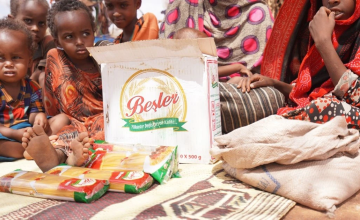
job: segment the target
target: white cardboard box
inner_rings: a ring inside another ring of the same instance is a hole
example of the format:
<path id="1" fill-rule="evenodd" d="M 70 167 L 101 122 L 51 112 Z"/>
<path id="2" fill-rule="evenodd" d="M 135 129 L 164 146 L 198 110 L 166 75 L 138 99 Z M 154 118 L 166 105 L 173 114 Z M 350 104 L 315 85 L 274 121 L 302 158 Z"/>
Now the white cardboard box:
<path id="1" fill-rule="evenodd" d="M 180 40 L 174 40 L 170 39 L 132 42 L 109 46 L 89 48 L 91 54 L 101 66 L 103 89 L 105 128 L 105 140 L 110 143 L 125 144 L 159 145 L 178 146 L 180 163 L 209 163 L 211 159 L 209 152 L 213 142 L 214 136 L 221 135 L 220 104 L 218 82 L 218 68 L 216 48 L 213 38 L 202 38 L 204 39 Z"/>

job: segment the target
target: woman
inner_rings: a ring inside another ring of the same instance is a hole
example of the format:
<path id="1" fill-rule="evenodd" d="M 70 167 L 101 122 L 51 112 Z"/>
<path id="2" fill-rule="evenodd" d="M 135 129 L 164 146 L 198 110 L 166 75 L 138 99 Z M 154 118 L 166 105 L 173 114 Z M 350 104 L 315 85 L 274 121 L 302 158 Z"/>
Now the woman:
<path id="1" fill-rule="evenodd" d="M 320 1 L 312 0 L 286 0 L 275 23 L 273 33 L 265 50 L 261 75 L 256 74 L 249 79 L 251 88 L 258 88 L 266 86 L 273 86 L 282 92 L 288 100 L 286 107 L 279 109 L 278 113 L 289 119 L 297 119 L 320 123 L 324 123 L 339 115 L 344 116 L 350 127 L 359 128 L 360 122 L 359 117 L 360 111 L 359 107 L 360 85 L 359 79 L 360 71 L 360 0 L 324 0 Z M 278 80 L 292 83 L 288 84 Z"/>

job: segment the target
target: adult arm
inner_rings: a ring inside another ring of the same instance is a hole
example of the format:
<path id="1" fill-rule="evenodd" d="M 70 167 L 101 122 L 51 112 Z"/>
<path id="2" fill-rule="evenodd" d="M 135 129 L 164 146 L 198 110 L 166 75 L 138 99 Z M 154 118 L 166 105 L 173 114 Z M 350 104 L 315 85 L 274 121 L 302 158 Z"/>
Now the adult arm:
<path id="1" fill-rule="evenodd" d="M 242 77 L 234 79 L 230 79 L 227 83 L 229 83 L 238 84 L 238 88 L 242 88 L 242 91 L 245 92 L 245 91 L 249 92 L 250 90 L 250 81 L 248 77 L 252 76 L 254 74 L 243 65 L 239 63 L 237 64 L 236 64 L 221 66 L 218 67 L 218 71 L 219 77 L 222 77 L 230 75 L 235 73 L 239 73 L 241 75 L 247 75 L 247 77 Z"/>
<path id="2" fill-rule="evenodd" d="M 228 83 L 238 84 L 237 88 L 242 89 L 242 92 L 249 92 L 250 88 L 253 89 L 261 87 L 272 86 L 274 87 L 282 93 L 283 93 L 286 98 L 288 98 L 293 86 L 289 84 L 258 74 L 255 74 L 249 77 L 233 77 Z M 247 85 L 249 82 L 249 89 L 243 85 L 245 80 Z"/>

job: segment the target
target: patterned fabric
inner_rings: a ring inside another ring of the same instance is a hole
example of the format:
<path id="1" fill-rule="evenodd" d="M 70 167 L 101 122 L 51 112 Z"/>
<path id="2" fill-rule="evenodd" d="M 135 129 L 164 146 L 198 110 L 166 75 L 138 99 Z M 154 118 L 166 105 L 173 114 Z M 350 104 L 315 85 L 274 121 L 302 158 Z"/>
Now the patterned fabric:
<path id="1" fill-rule="evenodd" d="M 294 202 L 285 198 L 258 190 L 246 185 L 226 174 L 219 163 L 215 165 L 189 164 L 180 164 L 182 178 L 178 178 L 172 179 L 164 185 L 155 184 L 148 190 L 141 194 L 135 194 L 108 192 L 100 199 L 93 203 L 89 204 L 38 199 L 32 197 L 20 196 L 7 193 L 0 193 L 0 219 L 110 219 L 281 219 L 295 204 Z M 22 160 L 11 164 L 11 166 L 17 165 L 17 169 Z M 11 205 L 2 205 L 1 201 L 6 201 L 6 204 L 13 204 Z M 34 202 L 26 202 L 25 199 L 31 200 Z M 2 171 L 1 175 L 7 174 Z M 3 165 L 0 164 L 0 171 Z"/>
<path id="2" fill-rule="evenodd" d="M 241 63 L 249 69 L 255 71 L 260 65 L 262 61 L 262 56 L 265 45 L 272 31 L 273 19 L 268 7 L 263 1 L 259 0 L 246 1 L 234 0 L 220 1 L 222 0 L 199 0 L 195 1 L 189 0 L 171 0 L 166 11 L 166 15 L 164 23 L 160 26 L 160 34 L 162 38 L 171 38 L 177 30 L 186 27 L 194 28 L 204 32 L 210 37 L 214 37 L 215 42 L 217 47 L 217 51 L 219 59 L 219 65 L 226 65 L 234 63 Z"/>
<path id="3" fill-rule="evenodd" d="M 341 116 L 345 117 L 348 124 L 348 127 L 353 128 L 360 129 L 360 80 L 359 76 L 355 74 L 350 71 L 346 71 L 343 75 L 339 82 L 336 86 L 333 92 L 334 95 L 330 94 L 312 101 L 306 106 L 283 114 L 284 117 L 291 119 L 295 119 L 309 121 L 317 123 L 324 123 L 332 119 L 336 116 Z"/>
<path id="4" fill-rule="evenodd" d="M 17 99 L 15 100 L 7 93 L 0 83 L 0 94 L 1 98 L 0 115 L 0 123 L 6 127 L 11 127 L 9 126 L 15 125 L 22 122 L 28 121 L 31 113 L 44 112 L 44 108 L 42 103 L 41 94 L 41 89 L 39 85 L 35 82 L 30 79 L 26 78 L 21 81 L 20 93 L 18 95 Z"/>
<path id="5" fill-rule="evenodd" d="M 44 38 L 40 43 L 39 41 L 38 47 L 33 56 L 33 62 L 32 69 L 32 73 L 37 69 L 41 69 L 45 68 L 46 62 L 46 58 L 48 51 L 56 47 L 52 37 L 49 35 L 48 35 L 44 37 Z"/>
<path id="6" fill-rule="evenodd" d="M 268 116 L 275 114 L 279 108 L 284 106 L 285 99 L 283 94 L 274 88 L 272 87 L 263 87 L 251 90 L 249 93 L 244 93 L 236 88 L 236 85 L 224 83 L 219 83 L 220 96 L 221 108 L 221 114 L 222 132 L 227 133 L 237 128 L 245 126 Z"/>
<path id="7" fill-rule="evenodd" d="M 292 105 L 280 110 L 279 114 L 301 107 L 308 105 L 311 101 L 323 96 L 333 90 L 334 87 L 321 57 L 308 33 L 307 42 L 307 47 L 306 54 L 302 56 L 298 54 L 303 54 L 305 47 L 297 45 L 294 47 L 293 43 L 304 42 L 305 38 L 303 29 L 313 17 L 321 5 L 318 5 L 319 1 L 313 0 L 287 0 L 282 7 L 276 20 L 273 32 L 264 53 L 264 61 L 261 72 L 262 74 L 273 78 L 282 80 L 286 79 L 288 75 L 296 73 L 297 79 L 294 80 L 295 86 L 290 94 Z M 360 0 L 356 0 L 355 12 L 349 19 L 341 21 L 337 19 L 336 24 L 332 37 L 333 45 L 346 67 L 354 72 L 355 74 L 360 75 L 360 54 L 359 50 L 360 42 Z M 292 68 L 292 73 L 288 72 Z M 299 41 L 298 37 L 302 38 Z"/>
<path id="8" fill-rule="evenodd" d="M 159 37 L 159 30 L 158 23 L 157 19 L 155 15 L 151 13 L 146 13 L 139 19 L 135 25 L 131 40 L 129 41 L 136 41 L 145 40 L 158 39 Z M 122 43 L 123 33 L 122 33 L 115 39 L 114 43 L 117 44 Z"/>
<path id="9" fill-rule="evenodd" d="M 76 68 L 63 51 L 57 49 L 53 49 L 48 52 L 47 62 L 45 72 L 45 85 L 44 98 L 45 108 L 48 115 L 54 116 L 60 113 L 64 113 L 71 119 L 71 126 L 66 126 L 60 131 L 59 135 L 70 133 L 76 131 L 83 132 L 87 131 L 91 137 L 102 140 L 104 139 L 104 134 L 103 129 L 104 125 L 103 112 L 102 89 L 101 72 L 93 73 L 88 73 Z"/>

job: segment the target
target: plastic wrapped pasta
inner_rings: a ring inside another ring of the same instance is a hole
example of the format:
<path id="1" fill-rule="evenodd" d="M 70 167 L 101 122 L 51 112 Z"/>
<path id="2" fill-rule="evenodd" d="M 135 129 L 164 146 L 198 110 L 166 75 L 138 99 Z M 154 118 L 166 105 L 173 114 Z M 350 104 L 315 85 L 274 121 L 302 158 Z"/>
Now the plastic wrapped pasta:
<path id="1" fill-rule="evenodd" d="M 126 171 L 130 170 L 137 171 L 143 171 L 150 174 L 156 180 L 161 184 L 167 182 L 172 177 L 180 177 L 178 169 L 178 162 L 177 147 L 167 146 L 160 146 L 156 147 L 152 146 L 128 145 L 115 145 L 104 143 L 94 144 L 94 149 L 98 149 L 91 155 L 90 161 L 86 165 L 86 167 L 91 168 L 105 170 L 119 170 Z M 119 150 L 123 151 L 111 151 L 115 149 Z"/>
<path id="2" fill-rule="evenodd" d="M 153 183 L 153 178 L 148 174 L 141 171 L 120 171 L 102 170 L 98 170 L 89 168 L 81 167 L 74 167 L 66 165 L 61 165 L 56 167 L 46 172 L 49 174 L 82 179 L 89 178 L 104 180 L 109 180 L 110 184 L 109 191 L 121 192 L 132 193 L 140 193 L 148 189 Z"/>
<path id="3" fill-rule="evenodd" d="M 7 192 L 22 195 L 31 196 L 41 198 L 64 200 L 80 202 L 89 203 L 98 199 L 109 189 L 109 183 L 107 180 L 83 179 L 65 177 L 44 173 L 40 173 L 29 171 L 16 170 L 0 178 L 0 192 Z"/>
<path id="4" fill-rule="evenodd" d="M 178 162 L 177 147 L 175 147 L 159 146 L 151 155 L 147 156 L 144 162 L 144 172 L 149 173 L 151 174 L 153 178 L 159 182 L 161 184 L 166 183 L 171 177 L 176 178 L 180 177 L 178 167 Z"/>
<path id="5" fill-rule="evenodd" d="M 147 154 L 151 154 L 152 152 L 156 150 L 157 146 L 145 146 L 137 144 L 110 144 L 103 142 L 99 143 L 94 143 L 93 145 L 93 149 L 96 150 L 104 150 L 110 152 L 114 151 L 121 152 L 131 152 L 133 153 L 138 152 Z"/>
<path id="6" fill-rule="evenodd" d="M 89 168 L 105 170 L 136 171 L 143 171 L 143 166 L 145 159 L 148 154 L 146 153 L 136 153 L 120 151 L 109 152 L 102 150 L 97 150 L 92 154 L 90 159 L 85 166 Z"/>

